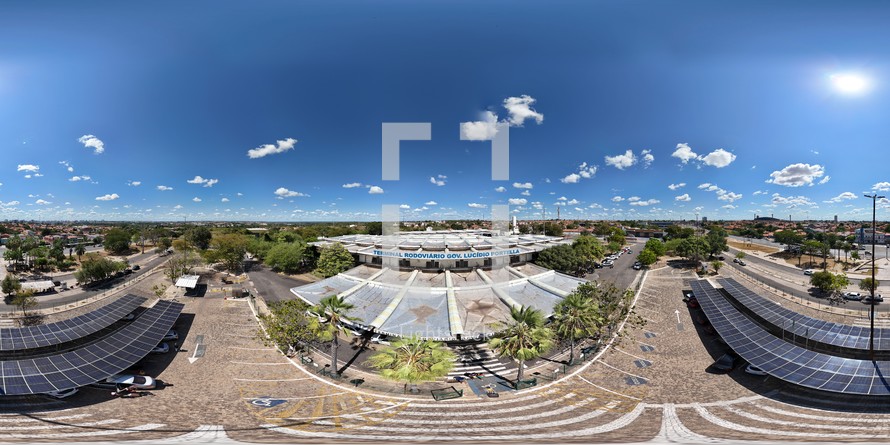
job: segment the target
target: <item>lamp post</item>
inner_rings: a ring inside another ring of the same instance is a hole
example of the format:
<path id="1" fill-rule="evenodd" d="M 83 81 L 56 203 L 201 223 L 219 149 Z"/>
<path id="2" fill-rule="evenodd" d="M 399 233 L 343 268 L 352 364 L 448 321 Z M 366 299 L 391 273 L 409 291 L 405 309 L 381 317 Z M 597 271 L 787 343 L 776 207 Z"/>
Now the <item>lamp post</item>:
<path id="1" fill-rule="evenodd" d="M 870 336 L 869 347 L 870 359 L 874 362 L 874 329 L 875 307 L 875 257 L 876 225 L 876 200 L 886 198 L 883 196 L 878 196 L 876 193 L 872 195 L 865 194 L 864 196 L 873 200 L 873 214 L 872 237 L 871 243 L 872 247 L 872 263 L 871 272 L 870 295 Z"/>

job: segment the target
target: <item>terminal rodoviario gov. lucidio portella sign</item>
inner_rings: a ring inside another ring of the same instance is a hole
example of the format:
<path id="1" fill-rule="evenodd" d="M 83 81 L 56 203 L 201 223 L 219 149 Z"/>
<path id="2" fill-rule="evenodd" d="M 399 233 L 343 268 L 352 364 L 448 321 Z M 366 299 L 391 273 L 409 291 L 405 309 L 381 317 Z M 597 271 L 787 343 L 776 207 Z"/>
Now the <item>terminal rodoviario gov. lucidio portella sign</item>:
<path id="1" fill-rule="evenodd" d="M 469 259 L 490 258 L 517 255 L 521 253 L 519 248 L 489 251 L 461 252 L 446 253 L 440 252 L 408 252 L 393 250 L 373 250 L 371 255 L 382 257 L 389 257 L 403 259 L 445 260 L 452 259 L 458 260 Z"/>

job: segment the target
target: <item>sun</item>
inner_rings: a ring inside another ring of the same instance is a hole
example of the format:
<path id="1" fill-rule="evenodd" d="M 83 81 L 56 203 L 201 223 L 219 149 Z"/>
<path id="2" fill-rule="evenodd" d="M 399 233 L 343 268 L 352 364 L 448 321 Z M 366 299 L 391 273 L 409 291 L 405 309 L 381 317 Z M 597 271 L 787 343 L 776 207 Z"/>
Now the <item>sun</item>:
<path id="1" fill-rule="evenodd" d="M 867 91 L 869 87 L 869 82 L 867 78 L 861 75 L 853 73 L 838 73 L 830 76 L 830 79 L 835 89 L 843 94 L 852 95 L 858 95 Z"/>

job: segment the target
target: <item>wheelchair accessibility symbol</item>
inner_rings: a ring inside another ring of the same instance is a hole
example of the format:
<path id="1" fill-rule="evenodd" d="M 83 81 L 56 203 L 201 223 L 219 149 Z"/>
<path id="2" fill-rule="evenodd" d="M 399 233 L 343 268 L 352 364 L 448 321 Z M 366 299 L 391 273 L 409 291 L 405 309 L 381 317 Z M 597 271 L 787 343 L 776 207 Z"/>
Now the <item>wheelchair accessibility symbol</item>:
<path id="1" fill-rule="evenodd" d="M 266 396 L 256 398 L 252 399 L 250 403 L 254 406 L 265 408 L 269 408 L 277 406 L 282 404 L 286 402 L 286 400 L 276 399 Z"/>

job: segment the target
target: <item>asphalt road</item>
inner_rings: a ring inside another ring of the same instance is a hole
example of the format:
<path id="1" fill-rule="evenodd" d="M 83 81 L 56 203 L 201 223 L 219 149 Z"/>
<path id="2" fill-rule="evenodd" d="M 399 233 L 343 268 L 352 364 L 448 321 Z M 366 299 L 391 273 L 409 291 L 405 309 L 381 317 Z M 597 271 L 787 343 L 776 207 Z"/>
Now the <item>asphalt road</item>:
<path id="1" fill-rule="evenodd" d="M 630 244 L 629 246 L 634 253 L 621 255 L 614 263 L 614 268 L 607 267 L 600 269 L 596 269 L 594 273 L 586 275 L 584 278 L 590 281 L 601 281 L 610 282 L 620 289 L 626 289 L 633 281 L 640 271 L 634 270 L 632 266 L 645 243 Z"/>
<path id="2" fill-rule="evenodd" d="M 253 265 L 248 272 L 248 276 L 253 283 L 256 290 L 264 299 L 268 303 L 296 298 L 294 294 L 290 292 L 291 288 L 304 285 L 310 283 L 307 281 L 299 280 L 276 273 L 266 266 L 260 265 Z"/>
<path id="3" fill-rule="evenodd" d="M 753 271 L 746 266 L 741 266 L 729 260 L 724 262 L 727 266 L 735 268 L 743 272 L 772 287 L 799 298 L 803 298 L 816 303 L 827 304 L 827 299 L 814 296 L 799 287 L 763 274 Z M 757 264 L 758 266 L 775 270 L 779 273 L 789 273 L 781 267 L 773 262 L 751 255 L 747 255 L 744 259 L 745 263 Z M 856 301 L 849 301 L 842 308 L 855 310 L 864 309 L 868 309 L 869 305 Z M 879 304 L 876 305 L 875 310 L 879 312 L 886 312 L 890 311 L 890 307 L 887 303 Z M 859 280 L 850 279 L 852 287 L 858 285 Z M 730 251 L 734 257 L 735 249 L 730 248 Z"/>

